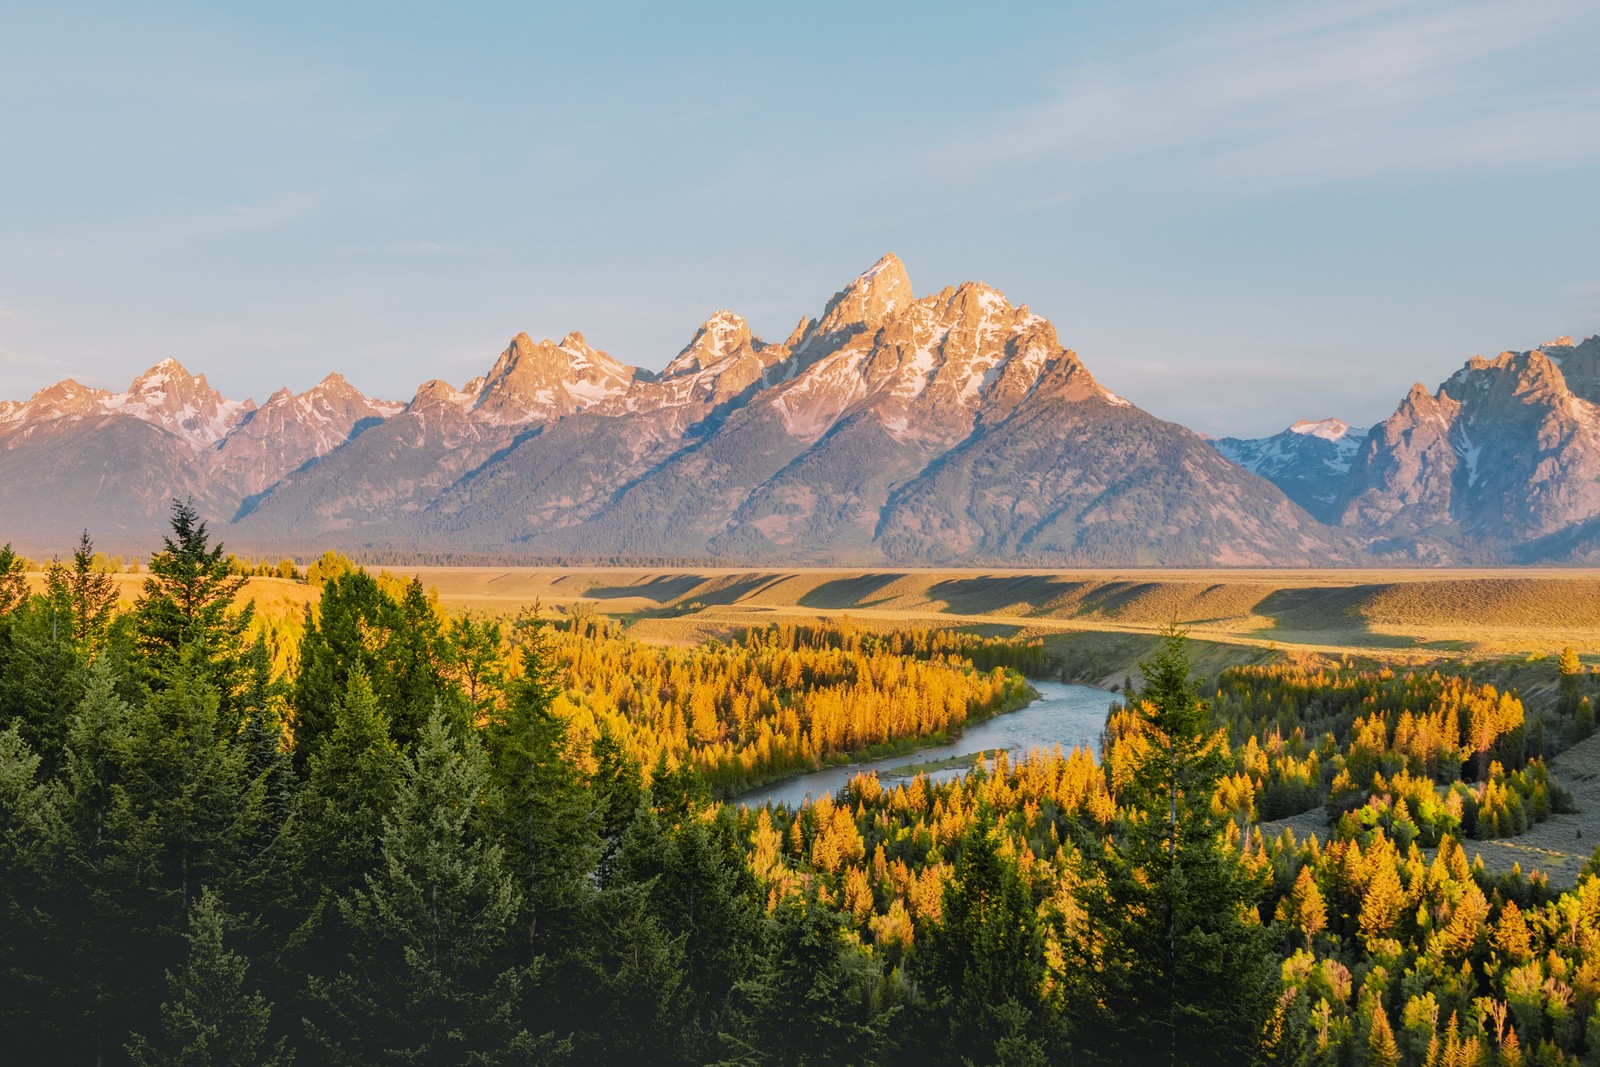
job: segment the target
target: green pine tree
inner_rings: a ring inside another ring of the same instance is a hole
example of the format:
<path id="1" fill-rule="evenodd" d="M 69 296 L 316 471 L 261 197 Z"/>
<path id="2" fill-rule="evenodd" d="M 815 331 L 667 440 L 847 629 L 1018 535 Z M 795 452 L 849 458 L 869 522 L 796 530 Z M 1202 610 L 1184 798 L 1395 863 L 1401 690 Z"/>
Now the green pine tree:
<path id="1" fill-rule="evenodd" d="M 1222 733 L 1211 730 L 1208 710 L 1191 678 L 1185 636 L 1173 627 L 1156 654 L 1140 666 L 1146 684 L 1129 706 L 1138 716 L 1138 734 L 1113 741 L 1138 747 L 1132 782 L 1119 802 L 1131 811 L 1118 835 L 1096 860 L 1104 877 L 1089 879 L 1084 901 L 1089 942 L 1082 946 L 1078 974 L 1094 978 L 1075 998 L 1076 1020 L 1089 1052 L 1108 1063 L 1245 1064 L 1259 1057 L 1262 1032 L 1276 992 L 1269 933 L 1252 915 L 1262 890 L 1221 836 L 1230 816 L 1213 812 L 1211 801 L 1216 784 L 1229 765 Z"/>
<path id="2" fill-rule="evenodd" d="M 260 840 L 267 818 L 266 780 L 252 773 L 250 754 L 239 731 L 237 719 L 223 710 L 221 695 L 212 683 L 211 666 L 198 648 L 184 647 L 164 672 L 163 687 L 150 695 L 135 742 L 141 772 L 127 786 L 135 804 L 159 836 L 164 886 L 178 894 L 186 911 L 202 884 L 230 882 L 244 874 L 251 843 Z"/>
<path id="3" fill-rule="evenodd" d="M 163 1032 L 155 1040 L 136 1033 L 126 1048 L 135 1067 L 286 1067 L 294 1061 L 284 1037 L 272 1040 L 269 1033 L 272 1006 L 262 994 L 245 986 L 249 965 L 245 957 L 225 947 L 224 936 L 228 919 L 215 893 L 207 889 L 198 897 L 190 914 L 186 961 L 179 970 L 166 972 L 169 999 L 159 1008 Z"/>
<path id="4" fill-rule="evenodd" d="M 118 595 L 115 582 L 111 574 L 97 568 L 95 564 L 93 543 L 87 530 L 82 533 L 73 555 L 73 563 L 67 574 L 67 587 L 73 614 L 73 632 L 76 640 L 92 649 L 103 639 L 116 605 Z"/>
<path id="5" fill-rule="evenodd" d="M 869 1064 L 877 1061 L 894 1010 L 883 1003 L 881 975 L 871 956 L 845 937 L 845 916 L 819 901 L 814 893 L 788 898 L 777 909 L 772 926 L 771 942 L 759 975 L 750 982 L 754 1006 L 751 1047 L 761 1053 L 761 1062 L 788 1067 L 808 1067 L 837 1064 Z"/>
<path id="6" fill-rule="evenodd" d="M 674 1007 L 676 1021 L 671 1033 L 663 1036 L 662 1061 L 693 1064 L 717 1061 L 728 1052 L 726 1036 L 737 1030 L 741 1022 L 734 992 L 751 976 L 762 951 L 762 919 L 755 879 L 746 861 L 729 813 L 723 813 L 713 824 L 696 817 L 670 829 L 651 813 L 643 817 L 629 830 L 618 861 L 619 876 L 626 881 L 649 886 L 649 908 L 662 929 L 676 943 L 682 987 Z"/>
<path id="7" fill-rule="evenodd" d="M 531 666 L 534 677 L 517 685 L 503 720 L 491 720 L 486 735 L 492 786 L 485 810 L 495 838 L 503 843 L 508 868 L 517 878 L 522 891 L 520 925 L 530 955 L 538 955 L 566 943 L 594 889 L 589 878 L 601 857 L 600 822 L 594 794 L 584 786 L 566 753 L 566 723 L 551 711 L 550 691 L 539 678 L 537 665 Z"/>
<path id="8" fill-rule="evenodd" d="M 164 684 L 167 668 L 178 659 L 183 648 L 192 649 L 212 685 L 217 689 L 225 716 L 235 714 L 235 697 L 244 673 L 243 637 L 253 617 L 253 602 L 235 610 L 235 601 L 247 578 L 230 574 L 221 543 L 211 546 L 206 523 L 200 520 L 192 502 L 172 501 L 171 536 L 164 537 L 164 549 L 151 557 L 142 595 L 135 604 L 134 615 L 140 648 L 145 655 L 146 680 L 155 687 Z"/>
<path id="9" fill-rule="evenodd" d="M 60 967 L 52 1018 L 63 1034 L 59 1058 L 101 1061 L 125 1042 L 129 1029 L 156 1009 L 153 987 L 159 982 L 168 941 L 181 926 L 184 908 L 158 874 L 165 868 L 163 828 L 150 810 L 145 769 L 159 769 L 158 757 L 142 750 L 142 740 L 157 733 L 146 705 L 122 701 L 108 663 L 103 658 L 90 669 L 86 694 L 70 720 L 61 775 L 61 820 L 58 838 L 49 844 L 55 860 L 45 923 L 55 929 Z"/>
<path id="10" fill-rule="evenodd" d="M 26 560 L 14 552 L 11 543 L 7 542 L 0 549 L 0 618 L 8 616 L 25 602 L 27 598 Z"/>
<path id="11" fill-rule="evenodd" d="M 86 690 L 86 658 L 80 645 L 73 639 L 71 602 L 62 588 L 29 597 L 0 622 L 0 722 L 17 722 L 34 753 L 43 759 L 45 775 L 54 773 L 62 764 L 68 724 Z"/>
<path id="12" fill-rule="evenodd" d="M 1014 864 L 1001 855 L 992 822 L 985 820 L 974 825 L 963 837 L 952 881 L 945 886 L 941 922 L 928 930 L 927 942 L 917 957 L 928 999 L 929 1029 L 937 1033 L 940 1045 L 965 1064 L 1027 1062 L 1037 1057 L 1054 1037 L 1054 1019 L 1041 997 L 1045 971 L 1043 939 L 1032 902 Z"/>
<path id="13" fill-rule="evenodd" d="M 341 971 L 330 979 L 312 978 L 311 992 L 326 1012 L 311 1034 L 334 1063 L 512 1063 L 536 1055 L 538 1044 L 522 1029 L 516 1013 L 526 969 L 509 962 L 508 944 L 520 902 L 516 883 L 505 868 L 500 847 L 475 833 L 476 814 L 488 776 L 476 738 L 463 737 L 437 709 L 425 723 L 390 815 L 384 819 L 380 862 L 365 888 L 340 901 L 341 914 L 352 933 L 353 949 Z"/>
<path id="14" fill-rule="evenodd" d="M 63 977 L 51 965 L 60 959 L 59 929 L 54 922 L 51 876 L 58 858 L 53 849 L 63 838 L 60 787 L 42 776 L 42 758 L 28 746 L 16 722 L 0 732 L 0 1046 L 19 1062 L 45 1062 L 67 1043 L 57 1003 L 52 1003 L 51 987 Z"/>
<path id="15" fill-rule="evenodd" d="M 405 773 L 405 765 L 364 673 L 358 669 L 349 676 L 344 696 L 339 703 L 331 738 L 310 756 L 305 786 L 297 795 L 284 831 L 283 862 L 289 871 L 279 880 L 289 895 L 282 903 L 284 911 L 297 917 L 296 946 L 309 944 L 313 956 L 344 950 L 328 945 L 327 924 L 337 918 L 337 900 L 363 889 L 369 876 L 377 871 L 382 852 L 383 820 L 393 811 Z"/>

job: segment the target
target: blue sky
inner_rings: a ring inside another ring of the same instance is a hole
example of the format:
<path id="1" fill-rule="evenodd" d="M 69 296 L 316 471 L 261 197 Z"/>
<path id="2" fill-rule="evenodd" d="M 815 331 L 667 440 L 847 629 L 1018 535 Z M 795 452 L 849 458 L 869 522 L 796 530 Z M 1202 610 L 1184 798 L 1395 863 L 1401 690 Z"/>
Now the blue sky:
<path id="1" fill-rule="evenodd" d="M 1211 433 L 1267 433 L 1301 417 L 1384 418 L 1415 379 L 1433 387 L 1470 356 L 1600 331 L 1600 65 L 1600 4 L 1574 3 L 1134 3 L 1117 4 L 499 5 L 376 4 L 10 5 L 0 16 L 0 395 L 15 400 L 62 376 L 116 388 L 162 357 L 175 356 L 233 397 L 307 388 L 333 369 L 370 393 L 404 400 L 428 377 L 461 382 L 482 372 L 515 331 L 558 337 L 574 328 L 621 360 L 659 369 L 713 310 L 731 307 L 776 340 L 885 251 L 901 254 L 919 293 L 978 278 L 1047 316 L 1103 383 L 1154 413 Z"/>

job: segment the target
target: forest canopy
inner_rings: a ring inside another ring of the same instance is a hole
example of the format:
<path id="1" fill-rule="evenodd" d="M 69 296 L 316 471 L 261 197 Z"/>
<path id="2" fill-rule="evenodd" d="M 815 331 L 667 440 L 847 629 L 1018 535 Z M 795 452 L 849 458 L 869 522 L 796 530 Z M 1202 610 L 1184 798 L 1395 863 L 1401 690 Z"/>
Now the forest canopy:
<path id="1" fill-rule="evenodd" d="M 7 547 L 0 556 L 0 1032 L 18 1062 L 174 1064 L 399 1063 L 706 1064 L 1581 1063 L 1600 1050 L 1600 877 L 1587 870 L 1565 894 L 1540 877 L 1494 876 L 1467 859 L 1463 838 L 1512 834 L 1568 802 L 1542 759 L 1588 736 L 1588 680 L 1563 662 L 1559 702 L 1531 712 L 1514 692 L 1459 674 L 1284 665 L 1229 670 L 1202 692 L 1182 633 L 1170 632 L 1108 717 L 1101 750 L 1002 755 L 955 780 L 885 783 L 868 774 L 800 809 L 733 803 L 749 786 L 840 759 L 938 739 L 1025 702 L 1049 662 L 1038 645 L 926 628 L 874 634 L 845 625 L 767 627 L 690 649 L 646 646 L 600 617 L 498 619 L 443 613 L 421 584 L 319 560 L 320 602 L 294 625 L 266 625 L 241 598 L 243 575 L 190 506 L 179 503 L 135 604 L 121 609 L 88 537 L 38 582 Z M 1263 831 L 1262 821 L 1310 812 L 1326 832 Z"/>

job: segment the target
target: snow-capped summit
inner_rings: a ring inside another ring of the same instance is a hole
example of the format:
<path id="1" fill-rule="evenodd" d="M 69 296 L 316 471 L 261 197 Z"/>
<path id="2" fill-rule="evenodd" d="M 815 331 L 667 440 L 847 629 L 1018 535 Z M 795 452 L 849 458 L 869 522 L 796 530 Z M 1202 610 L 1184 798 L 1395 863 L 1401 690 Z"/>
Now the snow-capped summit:
<path id="1" fill-rule="evenodd" d="M 1301 420 L 1294 423 L 1288 428 L 1289 432 L 1317 437 L 1329 441 L 1338 441 L 1350 435 L 1364 436 L 1367 431 L 1363 429 L 1355 429 L 1335 417 L 1318 420 Z"/>
<path id="2" fill-rule="evenodd" d="M 1301 420 L 1275 435 L 1257 439 L 1220 438 L 1211 442 L 1214 448 L 1234 462 L 1276 484 L 1289 497 L 1323 522 L 1334 522 L 1347 476 L 1369 432 L 1366 428 L 1352 427 L 1336 417 L 1318 420 Z"/>

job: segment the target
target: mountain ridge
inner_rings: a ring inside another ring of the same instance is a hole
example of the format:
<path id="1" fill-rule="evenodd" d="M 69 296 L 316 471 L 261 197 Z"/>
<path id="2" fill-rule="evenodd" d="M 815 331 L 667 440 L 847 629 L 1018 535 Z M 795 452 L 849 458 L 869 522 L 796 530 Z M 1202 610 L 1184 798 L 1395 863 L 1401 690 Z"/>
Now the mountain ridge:
<path id="1" fill-rule="evenodd" d="M 231 543 L 434 550 L 575 558 L 713 558 L 757 564 L 811 563 L 1249 566 L 1511 559 L 1536 551 L 1579 552 L 1595 538 L 1574 532 L 1600 512 L 1600 496 L 1576 483 L 1600 471 L 1600 337 L 1470 362 L 1435 394 L 1418 385 L 1370 434 L 1333 419 L 1298 422 L 1273 438 L 1207 440 L 1106 390 L 1048 320 L 976 280 L 917 297 L 902 261 L 886 254 L 777 342 L 761 339 L 735 311 L 713 312 L 658 372 L 622 364 L 572 331 L 558 341 L 516 334 L 482 375 L 460 386 L 428 380 L 404 403 L 367 398 L 335 373 L 300 395 L 281 389 L 261 404 L 227 400 L 172 359 L 157 364 L 117 395 L 66 379 L 21 402 L 0 402 L 0 506 L 18 520 L 0 535 L 28 543 L 89 528 L 102 541 L 157 529 L 168 496 L 193 496 Z M 1530 515 L 1511 506 L 1517 483 L 1534 488 Z M 1524 462 L 1528 435 L 1550 437 L 1534 462 Z"/>

